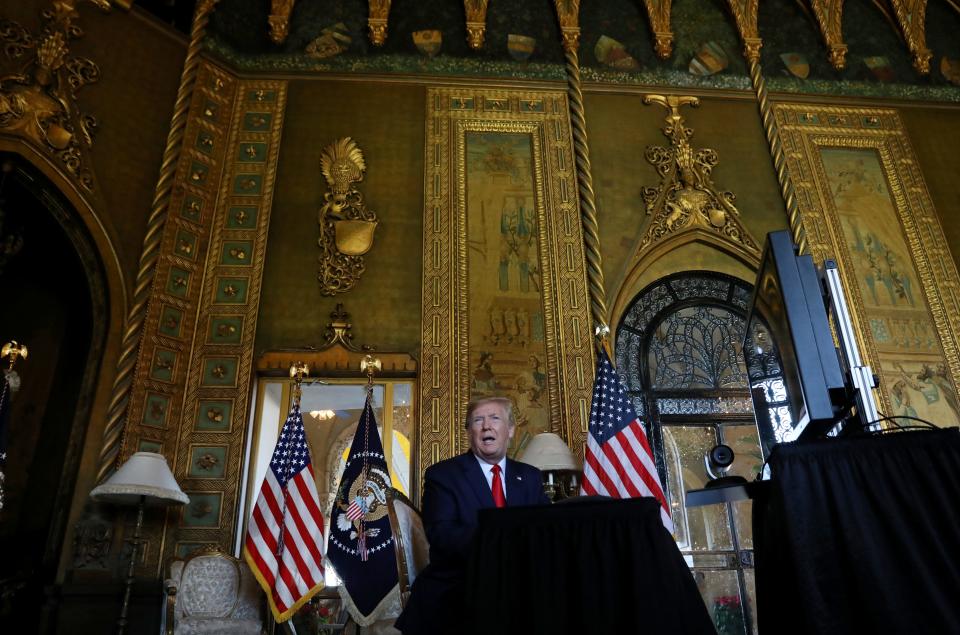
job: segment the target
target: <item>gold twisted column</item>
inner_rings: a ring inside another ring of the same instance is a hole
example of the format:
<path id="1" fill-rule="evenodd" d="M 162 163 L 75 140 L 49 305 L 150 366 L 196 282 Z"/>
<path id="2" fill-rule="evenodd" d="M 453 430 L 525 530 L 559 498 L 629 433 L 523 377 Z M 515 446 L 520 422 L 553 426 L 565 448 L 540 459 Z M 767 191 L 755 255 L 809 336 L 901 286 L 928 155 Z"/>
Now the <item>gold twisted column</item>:
<path id="1" fill-rule="evenodd" d="M 587 273 L 592 316 L 595 327 L 607 325 L 608 316 L 605 301 L 605 294 L 595 198 L 592 183 L 592 176 L 583 103 L 578 55 L 576 45 L 565 38 L 564 44 L 567 91 L 575 157 L 582 228 L 583 228 L 587 267 Z"/>
<path id="2" fill-rule="evenodd" d="M 125 320 L 120 355 L 117 365 L 117 374 L 113 384 L 98 462 L 97 481 L 102 481 L 116 465 L 123 441 L 131 387 L 156 266 L 159 256 L 159 249 L 183 138 L 200 59 L 201 45 L 209 17 L 219 0 L 200 0 L 196 9 L 173 116 L 149 219 L 135 284 L 132 305 Z"/>
<path id="3" fill-rule="evenodd" d="M 800 253 L 806 252 L 806 235 L 804 230 L 794 187 L 790 175 L 787 170 L 786 157 L 766 88 L 766 84 L 760 68 L 758 56 L 748 60 L 751 81 L 758 100 L 764 131 L 769 145 L 782 195 L 787 210 L 789 223 L 794 242 L 798 245 Z"/>

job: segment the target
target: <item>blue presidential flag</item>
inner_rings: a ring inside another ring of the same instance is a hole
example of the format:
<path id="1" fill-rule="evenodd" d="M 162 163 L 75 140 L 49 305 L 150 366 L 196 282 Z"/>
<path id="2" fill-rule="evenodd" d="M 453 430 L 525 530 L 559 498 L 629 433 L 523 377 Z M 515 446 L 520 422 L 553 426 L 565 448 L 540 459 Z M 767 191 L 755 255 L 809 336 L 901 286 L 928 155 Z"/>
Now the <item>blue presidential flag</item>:
<path id="1" fill-rule="evenodd" d="M 388 516 L 386 495 L 391 481 L 369 394 L 368 395 L 340 481 L 332 511 L 327 554 L 348 595 L 347 604 L 353 618 L 359 625 L 367 625 L 376 620 L 383 609 L 389 604 L 387 600 L 398 584 L 398 577 L 392 533 Z"/>

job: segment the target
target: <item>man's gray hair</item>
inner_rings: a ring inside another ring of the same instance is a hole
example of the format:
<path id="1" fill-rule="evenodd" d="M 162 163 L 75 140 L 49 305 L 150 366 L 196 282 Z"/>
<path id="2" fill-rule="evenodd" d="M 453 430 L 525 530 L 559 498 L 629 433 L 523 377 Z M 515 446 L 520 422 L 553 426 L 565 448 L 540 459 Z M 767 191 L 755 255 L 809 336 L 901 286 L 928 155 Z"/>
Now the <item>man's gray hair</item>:
<path id="1" fill-rule="evenodd" d="M 514 405 L 512 400 L 506 397 L 496 396 L 473 399 L 468 405 L 466 413 L 465 428 L 469 429 L 471 422 L 472 415 L 477 408 L 482 405 L 492 403 L 500 405 L 505 410 L 508 420 L 510 426 L 514 426 L 516 422 L 514 411 Z"/>

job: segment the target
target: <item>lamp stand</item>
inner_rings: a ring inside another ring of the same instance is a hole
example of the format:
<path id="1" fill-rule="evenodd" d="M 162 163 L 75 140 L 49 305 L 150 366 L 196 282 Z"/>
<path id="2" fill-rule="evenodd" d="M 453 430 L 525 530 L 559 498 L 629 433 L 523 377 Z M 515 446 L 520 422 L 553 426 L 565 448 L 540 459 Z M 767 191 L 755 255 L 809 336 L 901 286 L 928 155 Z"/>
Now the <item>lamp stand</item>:
<path id="1" fill-rule="evenodd" d="M 137 518 L 134 535 L 132 541 L 132 548 L 126 581 L 121 612 L 120 617 L 117 622 L 117 631 L 118 635 L 123 635 L 127 624 L 127 615 L 133 580 L 138 549 L 140 544 L 140 537 L 143 520 L 146 495 L 141 495 L 139 501 Z"/>

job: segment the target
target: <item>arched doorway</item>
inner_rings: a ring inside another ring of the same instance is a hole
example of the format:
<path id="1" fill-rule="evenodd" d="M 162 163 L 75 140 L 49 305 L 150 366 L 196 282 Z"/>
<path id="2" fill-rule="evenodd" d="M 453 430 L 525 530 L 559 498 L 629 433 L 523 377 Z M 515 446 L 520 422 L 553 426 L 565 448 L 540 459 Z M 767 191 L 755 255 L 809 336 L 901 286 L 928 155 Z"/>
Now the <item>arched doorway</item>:
<path id="1" fill-rule="evenodd" d="M 710 272 L 686 272 L 669 275 L 648 285 L 627 305 L 616 331 L 616 355 L 618 368 L 640 418 L 646 422 L 657 466 L 668 497 L 675 526 L 675 539 L 693 573 L 720 633 L 747 633 L 755 631 L 753 553 L 750 502 L 685 508 L 683 492 L 704 487 L 708 478 L 703 460 L 708 450 L 720 442 L 732 446 L 738 457 L 731 472 L 752 479 L 763 465 L 742 349 L 751 286 L 732 276 Z M 783 381 L 771 375 L 770 382 Z"/>
<path id="2" fill-rule="evenodd" d="M 16 340 L 29 346 L 29 357 L 17 365 L 21 388 L 11 399 L 7 432 L 6 501 L 0 516 L 0 573 L 5 601 L 0 608 L 0 622 L 36 629 L 45 587 L 53 584 L 66 532 L 66 524 L 109 322 L 106 277 L 93 240 L 76 211 L 42 173 L 17 154 L 0 152 L 0 207 L 3 211 L 0 242 L 4 247 L 0 261 L 0 341 Z"/>

